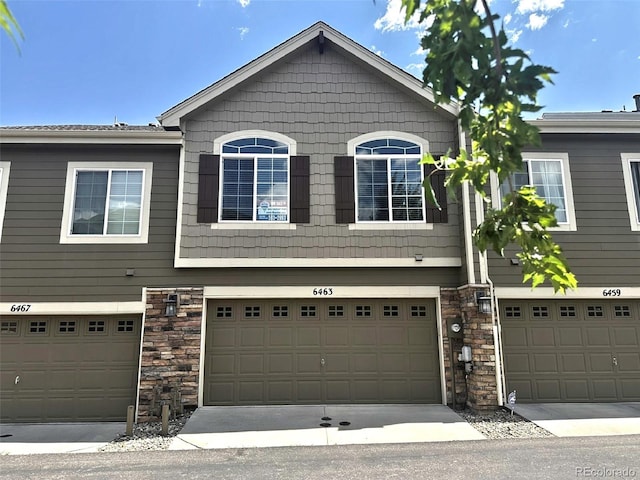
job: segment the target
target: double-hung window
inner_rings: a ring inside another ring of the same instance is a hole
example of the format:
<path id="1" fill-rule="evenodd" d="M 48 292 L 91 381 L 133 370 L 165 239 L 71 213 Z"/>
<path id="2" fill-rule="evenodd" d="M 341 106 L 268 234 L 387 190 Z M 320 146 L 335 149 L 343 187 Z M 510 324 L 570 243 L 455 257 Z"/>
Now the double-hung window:
<path id="1" fill-rule="evenodd" d="M 640 153 L 621 153 L 622 160 L 623 174 L 630 220 L 631 229 L 634 231 L 640 231 Z"/>
<path id="2" fill-rule="evenodd" d="M 516 191 L 525 185 L 535 187 L 537 194 L 548 203 L 556 206 L 555 215 L 559 226 L 554 228 L 562 230 L 576 230 L 575 213 L 573 207 L 572 191 L 568 165 L 568 156 L 564 154 L 536 154 L 523 154 L 523 169 L 519 172 L 514 173 L 511 178 L 511 184 Z M 500 185 L 497 193 L 500 201 L 497 206 L 501 205 L 502 198 L 509 193 L 510 183 L 506 181 Z"/>
<path id="3" fill-rule="evenodd" d="M 148 226 L 152 165 L 148 163 L 122 163 L 92 164 L 77 162 L 69 162 L 61 238 L 61 243 L 146 243 L 148 238 Z"/>
<path id="4" fill-rule="evenodd" d="M 219 222 L 289 222 L 289 148 L 287 144 L 273 139 L 256 137 L 236 139 L 223 144 L 221 150 L 221 181 Z"/>
<path id="5" fill-rule="evenodd" d="M 424 177 L 423 170 L 419 163 L 422 153 L 421 145 L 408 141 L 392 138 L 384 138 L 364 142 L 355 146 L 356 190 L 356 222 L 425 222 L 425 212 L 422 182 Z"/>

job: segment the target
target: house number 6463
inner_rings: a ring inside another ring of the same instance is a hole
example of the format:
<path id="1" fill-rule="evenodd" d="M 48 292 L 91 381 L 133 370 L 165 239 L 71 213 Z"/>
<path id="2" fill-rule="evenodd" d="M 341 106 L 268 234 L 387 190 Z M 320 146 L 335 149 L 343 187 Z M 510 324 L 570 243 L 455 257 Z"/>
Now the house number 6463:
<path id="1" fill-rule="evenodd" d="M 324 287 L 322 288 L 314 288 L 312 292 L 314 296 L 329 296 L 333 295 L 333 289 L 331 288 Z"/>

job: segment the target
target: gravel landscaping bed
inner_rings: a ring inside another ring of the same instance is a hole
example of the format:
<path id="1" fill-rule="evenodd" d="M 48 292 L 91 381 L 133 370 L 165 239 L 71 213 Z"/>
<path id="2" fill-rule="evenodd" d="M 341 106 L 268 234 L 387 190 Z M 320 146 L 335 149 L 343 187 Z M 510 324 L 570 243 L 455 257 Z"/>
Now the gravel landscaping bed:
<path id="1" fill-rule="evenodd" d="M 167 450 L 175 436 L 181 431 L 192 412 L 189 412 L 174 419 L 169 421 L 168 436 L 162 436 L 162 422 L 151 422 L 141 423 L 134 425 L 133 436 L 127 436 L 123 433 L 110 443 L 99 449 L 100 452 L 108 452 L 138 451 L 159 450 Z"/>
<path id="2" fill-rule="evenodd" d="M 488 414 L 474 414 L 469 410 L 455 411 L 459 415 L 477 430 L 489 439 L 552 437 L 552 434 L 531 422 L 516 414 L 511 414 L 510 410 L 501 408 L 496 411 Z M 161 436 L 161 422 L 148 422 L 134 425 L 133 436 L 119 435 L 115 440 L 101 448 L 101 452 L 143 451 L 154 450 L 167 450 L 173 439 L 181 430 L 190 416 L 190 412 L 169 421 L 169 436 Z"/>
<path id="3" fill-rule="evenodd" d="M 462 417 L 478 431 L 490 439 L 517 438 L 528 438 L 553 437 L 551 433 L 515 413 L 512 414 L 510 410 L 504 408 L 500 408 L 494 412 L 487 414 L 475 414 L 469 410 L 457 411 L 456 413 Z"/>

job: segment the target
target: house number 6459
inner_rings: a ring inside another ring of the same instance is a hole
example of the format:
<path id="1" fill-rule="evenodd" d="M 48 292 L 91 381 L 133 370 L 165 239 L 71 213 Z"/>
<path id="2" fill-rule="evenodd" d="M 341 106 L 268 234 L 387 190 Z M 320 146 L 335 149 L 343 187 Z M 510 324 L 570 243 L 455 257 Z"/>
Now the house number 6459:
<path id="1" fill-rule="evenodd" d="M 316 296 L 329 296 L 333 295 L 333 289 L 331 288 L 324 287 L 322 288 L 314 288 L 313 291 L 313 295 Z"/>

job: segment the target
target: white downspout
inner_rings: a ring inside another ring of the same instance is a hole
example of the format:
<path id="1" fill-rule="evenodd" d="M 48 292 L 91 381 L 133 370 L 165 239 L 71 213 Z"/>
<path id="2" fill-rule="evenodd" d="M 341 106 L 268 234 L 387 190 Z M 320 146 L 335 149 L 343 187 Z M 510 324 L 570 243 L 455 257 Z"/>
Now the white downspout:
<path id="1" fill-rule="evenodd" d="M 504 383 L 504 364 L 502 354 L 501 341 L 501 325 L 498 304 L 498 300 L 495 295 L 495 288 L 488 272 L 488 268 L 487 253 L 486 252 L 479 252 L 480 271 L 482 283 L 487 283 L 490 287 L 490 291 L 492 318 L 492 328 L 494 339 L 494 351 L 496 375 L 497 397 L 498 406 L 504 406 L 504 395 L 506 387 Z M 484 221 L 484 209 L 483 207 L 484 201 L 477 192 L 476 195 L 476 212 L 478 225 Z"/>
<path id="2" fill-rule="evenodd" d="M 463 211 L 463 220 L 464 242 L 467 272 L 467 282 L 470 286 L 476 283 L 475 271 L 473 259 L 472 231 L 470 209 L 470 201 L 469 186 L 467 182 L 464 182 L 462 189 Z M 461 126 L 460 120 L 458 120 L 458 124 L 459 146 L 460 150 L 466 150 L 466 134 Z"/>

